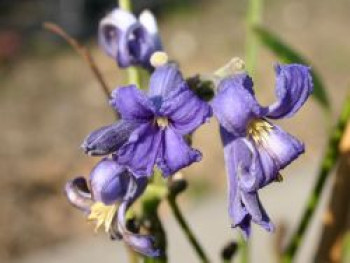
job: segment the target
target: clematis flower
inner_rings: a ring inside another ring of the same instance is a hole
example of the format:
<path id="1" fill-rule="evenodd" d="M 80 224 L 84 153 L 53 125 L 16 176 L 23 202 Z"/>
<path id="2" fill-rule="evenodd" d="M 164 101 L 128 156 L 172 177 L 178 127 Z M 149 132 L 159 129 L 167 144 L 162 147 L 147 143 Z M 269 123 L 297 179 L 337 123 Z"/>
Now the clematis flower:
<path id="1" fill-rule="evenodd" d="M 271 183 L 281 179 L 279 171 L 296 159 L 304 150 L 304 145 L 297 139 L 269 121 L 268 119 L 275 119 L 291 117 L 301 108 L 313 90 L 313 85 L 309 67 L 296 64 L 277 65 L 275 69 L 276 73 L 276 88 L 277 102 L 268 107 L 263 107 L 256 101 L 253 89 L 253 83 L 250 77 L 245 73 L 236 74 L 223 79 L 218 86 L 218 93 L 212 102 L 212 107 L 215 115 L 219 122 L 224 149 L 224 153 L 228 177 L 229 197 L 229 212 L 233 227 L 240 226 L 245 236 L 249 236 L 251 223 L 253 221 L 269 231 L 273 231 L 273 225 L 259 200 L 258 190 Z"/>
<path id="2" fill-rule="evenodd" d="M 95 166 L 90 175 L 89 182 L 83 177 L 78 177 L 68 182 L 65 187 L 65 191 L 68 199 L 73 205 L 84 212 L 90 221 L 96 221 L 96 231 L 100 226 L 104 226 L 106 232 L 110 233 L 112 236 L 121 238 L 131 247 L 138 252 L 151 257 L 159 256 L 160 251 L 154 247 L 154 241 L 153 236 L 136 234 L 128 230 L 126 226 L 126 214 L 127 210 L 133 203 L 144 191 L 147 185 L 147 177 L 137 179 L 124 167 L 120 165 L 114 160 L 110 158 L 104 158 Z"/>
<path id="3" fill-rule="evenodd" d="M 141 13 L 138 19 L 132 14 L 124 10 L 116 8 L 100 21 L 98 34 L 99 42 L 101 47 L 106 53 L 117 61 L 119 67 L 124 68 L 133 65 L 138 65 L 150 70 L 152 68 L 149 61 L 151 56 L 154 52 L 162 49 L 161 42 L 158 33 L 158 29 L 156 19 L 150 11 L 146 10 Z"/>
<path id="4" fill-rule="evenodd" d="M 188 87 L 176 65 L 172 64 L 165 64 L 156 68 L 150 79 L 150 87 L 147 94 L 140 90 L 134 85 L 118 88 L 112 92 L 111 106 L 115 108 L 121 114 L 121 120 L 114 124 L 99 129 L 91 133 L 85 140 L 82 146 L 87 154 L 94 155 L 104 155 L 115 153 L 120 164 L 125 166 L 137 177 L 152 175 L 154 165 L 161 169 L 164 175 L 168 176 L 189 165 L 201 159 L 201 153 L 188 145 L 183 136 L 189 134 L 211 117 L 212 113 L 209 105 L 199 99 Z"/>

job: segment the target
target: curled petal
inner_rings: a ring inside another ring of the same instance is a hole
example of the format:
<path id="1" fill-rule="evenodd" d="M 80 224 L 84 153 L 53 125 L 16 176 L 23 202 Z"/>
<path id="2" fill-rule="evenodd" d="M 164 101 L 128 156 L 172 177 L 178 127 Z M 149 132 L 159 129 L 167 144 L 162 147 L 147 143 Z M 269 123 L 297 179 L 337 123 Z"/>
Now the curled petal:
<path id="1" fill-rule="evenodd" d="M 266 230 L 270 232 L 274 231 L 274 226 L 270 220 L 268 216 L 259 199 L 257 192 L 252 192 L 248 193 L 248 192 L 241 191 L 241 200 L 244 205 L 246 208 L 253 221 L 261 226 Z"/>
<path id="2" fill-rule="evenodd" d="M 140 253 L 146 256 L 151 257 L 156 257 L 160 255 L 160 250 L 155 248 L 154 245 L 154 237 L 149 235 L 145 235 L 137 234 L 133 233 L 126 228 L 126 212 L 128 207 L 128 203 L 127 202 L 123 202 L 120 206 L 118 210 L 118 216 L 119 230 L 123 237 L 123 239 L 131 248 Z"/>
<path id="3" fill-rule="evenodd" d="M 232 227 L 240 227 L 246 237 L 248 237 L 250 233 L 250 224 L 251 220 L 260 225 L 269 231 L 273 231 L 273 226 L 258 198 L 257 191 L 252 190 L 248 192 L 245 188 L 254 186 L 256 185 L 261 174 L 260 171 L 256 178 L 248 173 L 243 173 L 238 169 L 246 169 L 252 165 L 252 160 L 251 151 L 243 139 L 237 139 L 227 138 L 228 134 L 222 128 L 225 145 L 224 153 L 228 177 L 229 195 L 229 214 L 232 221 Z M 245 178 L 246 175 L 251 176 L 251 178 Z M 247 179 L 247 183 L 243 181 Z"/>
<path id="4" fill-rule="evenodd" d="M 127 166 L 130 171 L 137 177 L 142 176 L 151 176 L 153 169 L 157 156 L 159 147 L 161 140 L 161 133 L 157 127 L 152 123 L 143 124 L 133 132 L 129 139 L 128 143 L 123 146 L 118 152 L 118 162 L 123 165 Z"/>
<path id="5" fill-rule="evenodd" d="M 65 193 L 70 203 L 74 206 L 87 214 L 91 213 L 90 212 L 90 208 L 93 202 L 92 199 L 91 194 L 88 189 L 86 179 L 82 177 L 78 177 L 74 179 L 67 182 L 65 186 Z"/>
<path id="6" fill-rule="evenodd" d="M 163 101 L 168 95 L 171 91 L 175 90 L 181 86 L 184 81 L 182 76 L 176 64 L 171 63 L 156 68 L 151 76 L 150 81 L 150 86 L 148 95 L 151 99 L 155 105 L 158 110 L 160 108 Z"/>
<path id="7" fill-rule="evenodd" d="M 130 135 L 133 131 L 138 125 L 135 123 L 122 120 L 118 122 L 111 125 L 105 126 L 94 131 L 87 136 L 84 141 L 81 147 L 84 149 L 85 153 L 95 156 L 102 155 L 106 155 L 112 153 L 116 151 L 125 143 L 126 143 Z"/>
<path id="8" fill-rule="evenodd" d="M 160 150 L 158 154 L 157 163 L 158 166 L 162 171 L 165 177 L 173 174 L 185 167 L 188 166 L 194 162 L 200 161 L 202 157 L 201 153 L 197 150 L 191 148 L 187 144 L 181 135 L 177 134 L 172 128 L 166 128 L 162 133 L 162 141 Z"/>
<path id="9" fill-rule="evenodd" d="M 102 49 L 110 56 L 117 60 L 120 67 L 125 67 L 129 66 L 134 62 L 134 58 L 131 56 L 129 48 L 129 40 L 132 35 L 134 31 L 141 27 L 134 15 L 121 9 L 115 9 L 110 13 L 106 17 L 102 19 L 99 25 L 99 30 L 98 34 L 99 38 L 99 43 Z"/>
<path id="10" fill-rule="evenodd" d="M 280 118 L 289 117 L 293 116 L 300 108 L 305 102 L 313 90 L 313 84 L 311 75 L 309 67 L 303 65 L 297 64 L 292 64 L 288 65 L 276 65 L 275 70 L 277 75 L 276 78 L 276 95 L 279 100 L 277 102 L 268 107 L 267 117 L 276 119 Z"/>
<path id="11" fill-rule="evenodd" d="M 142 11 L 139 17 L 139 20 L 140 22 L 148 32 L 149 33 L 154 37 L 157 37 L 159 41 L 158 34 L 158 28 L 156 19 L 152 12 L 149 10 L 145 10 L 143 11 Z M 159 44 L 160 46 L 160 43 Z"/>
<path id="12" fill-rule="evenodd" d="M 212 111 L 209 105 L 205 102 L 199 99 L 189 88 L 184 81 L 180 86 L 180 87 L 169 93 L 169 95 L 163 102 L 161 107 L 159 111 L 160 115 L 167 116 L 171 121 L 172 127 L 180 134 L 185 135 L 192 132 L 202 124 L 208 120 L 212 115 Z"/>
<path id="13" fill-rule="evenodd" d="M 127 120 L 135 122 L 142 122 L 149 121 L 154 115 L 154 110 L 153 105 L 146 95 L 134 85 L 130 85 L 128 86 L 115 89 L 112 93 L 112 97 L 110 101 L 111 106 L 115 108 L 120 113 L 123 120 Z"/>
<path id="14" fill-rule="evenodd" d="M 247 126 L 252 118 L 258 118 L 264 114 L 264 109 L 260 107 L 254 96 L 252 88 L 253 83 L 250 77 L 246 74 L 238 74 L 225 79 L 220 82 L 218 90 L 218 93 L 211 103 L 214 113 L 220 124 L 222 126 L 229 132 L 237 136 L 245 136 Z"/>
<path id="15" fill-rule="evenodd" d="M 103 203 L 106 205 L 110 205 L 123 198 L 126 193 L 130 178 L 130 174 L 127 172 L 126 168 L 120 165 L 114 160 L 108 158 L 104 158 L 95 166 L 91 172 L 90 176 L 90 180 L 91 190 L 93 197 L 94 201 L 98 201 Z"/>
<path id="16" fill-rule="evenodd" d="M 160 255 L 160 251 L 154 247 L 154 238 L 149 235 L 142 235 L 133 233 L 127 229 L 126 220 L 126 214 L 127 210 L 138 197 L 143 193 L 146 188 L 147 184 L 147 177 L 141 177 L 137 179 L 131 177 L 126 195 L 118 210 L 118 215 L 117 220 L 119 232 L 122 236 L 125 242 L 132 248 L 136 251 L 144 255 L 151 257 L 155 257 Z"/>

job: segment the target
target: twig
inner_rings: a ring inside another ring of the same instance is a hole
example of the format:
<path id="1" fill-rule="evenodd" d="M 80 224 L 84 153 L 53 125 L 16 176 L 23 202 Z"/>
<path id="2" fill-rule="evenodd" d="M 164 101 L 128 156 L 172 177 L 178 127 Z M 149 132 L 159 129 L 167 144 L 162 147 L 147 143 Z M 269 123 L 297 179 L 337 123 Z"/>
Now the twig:
<path id="1" fill-rule="evenodd" d="M 46 30 L 52 31 L 51 32 L 62 37 L 67 43 L 71 45 L 76 52 L 84 59 L 92 71 L 94 75 L 99 83 L 103 91 L 107 98 L 108 100 L 110 97 L 110 91 L 101 73 L 96 65 L 96 64 L 89 50 L 72 37 L 59 26 L 56 24 L 49 22 L 45 22 L 44 21 L 43 26 Z"/>
<path id="2" fill-rule="evenodd" d="M 317 182 L 307 202 L 307 206 L 303 214 L 299 225 L 296 231 L 292 236 L 291 240 L 287 246 L 283 258 L 283 263 L 287 263 L 292 262 L 295 255 L 301 243 L 303 237 L 320 200 L 320 196 L 324 187 L 327 178 L 330 172 L 335 165 L 337 161 L 339 154 L 339 143 L 341 139 L 347 122 L 350 118 L 350 97 L 348 97 L 343 108 L 337 124 L 330 136 L 328 144 L 327 150 L 323 159 L 320 171 L 318 175 Z"/>
<path id="3" fill-rule="evenodd" d="M 170 194 L 168 197 L 168 202 L 176 220 L 187 237 L 190 243 L 199 257 L 203 263 L 207 263 L 210 261 L 209 260 L 203 249 L 196 238 L 188 225 L 188 224 L 183 216 L 177 203 L 174 195 Z"/>

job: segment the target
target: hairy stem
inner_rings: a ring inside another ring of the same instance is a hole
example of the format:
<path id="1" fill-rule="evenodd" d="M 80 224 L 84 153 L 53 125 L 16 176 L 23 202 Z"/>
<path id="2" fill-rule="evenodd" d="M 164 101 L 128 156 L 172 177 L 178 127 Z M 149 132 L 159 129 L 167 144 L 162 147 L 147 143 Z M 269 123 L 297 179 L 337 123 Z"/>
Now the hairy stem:
<path id="1" fill-rule="evenodd" d="M 72 37 L 59 26 L 56 24 L 50 22 L 46 22 L 42 24 L 44 28 L 63 38 L 66 42 L 72 46 L 73 48 L 86 62 L 99 83 L 107 99 L 111 98 L 110 97 L 110 91 L 105 81 L 94 60 L 89 50 Z"/>
<path id="2" fill-rule="evenodd" d="M 348 97 L 343 108 L 340 116 L 337 123 L 330 136 L 328 142 L 328 146 L 322 162 L 320 170 L 318 176 L 317 181 L 311 194 L 308 199 L 306 208 L 303 214 L 299 225 L 296 231 L 293 235 L 283 255 L 282 262 L 287 263 L 292 262 L 300 245 L 304 235 L 308 227 L 312 217 L 315 211 L 320 200 L 320 197 L 326 181 L 330 172 L 335 165 L 339 155 L 339 143 L 341 139 L 345 129 L 346 125 L 350 118 L 350 97 Z"/>

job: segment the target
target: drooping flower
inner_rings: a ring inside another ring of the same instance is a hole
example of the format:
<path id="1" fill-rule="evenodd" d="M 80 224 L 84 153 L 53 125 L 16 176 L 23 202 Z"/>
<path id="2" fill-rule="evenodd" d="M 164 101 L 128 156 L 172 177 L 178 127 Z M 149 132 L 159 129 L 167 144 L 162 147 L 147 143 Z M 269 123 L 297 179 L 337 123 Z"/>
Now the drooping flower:
<path id="1" fill-rule="evenodd" d="M 256 101 L 251 78 L 245 73 L 236 74 L 223 79 L 218 86 L 218 93 L 212 102 L 212 107 L 215 115 L 219 122 L 224 149 L 225 160 L 228 177 L 229 195 L 229 214 L 232 220 L 233 227 L 240 226 L 245 236 L 249 236 L 251 221 L 255 222 L 269 231 L 273 231 L 273 225 L 261 204 L 258 195 L 258 190 L 270 183 L 281 179 L 279 171 L 296 159 L 304 150 L 304 144 L 266 119 L 276 119 L 290 117 L 296 113 L 305 102 L 313 90 L 313 85 L 309 67 L 296 64 L 289 65 L 277 65 L 275 69 L 276 73 L 276 93 L 278 101 L 268 107 L 263 107 Z"/>
<path id="2" fill-rule="evenodd" d="M 78 177 L 70 181 L 66 185 L 65 190 L 68 200 L 76 207 L 84 212 L 90 221 L 96 221 L 96 229 L 103 225 L 106 232 L 110 233 L 111 236 L 121 238 L 136 251 L 145 255 L 152 257 L 159 256 L 160 252 L 154 245 L 154 240 L 152 236 L 148 235 L 141 235 L 129 231 L 126 225 L 126 214 L 127 210 L 133 203 L 144 191 L 147 185 L 147 177 L 136 178 L 124 167 L 120 165 L 114 160 L 110 158 L 104 158 L 98 163 L 92 171 L 88 183 L 84 177 Z"/>
<path id="3" fill-rule="evenodd" d="M 156 51 L 162 50 L 161 42 L 158 33 L 158 29 L 156 19 L 150 11 L 146 10 L 141 13 L 138 19 L 132 14 L 124 10 L 116 8 L 100 21 L 98 36 L 99 38 L 99 44 L 106 53 L 117 61 L 119 67 L 124 68 L 133 65 L 141 66 L 151 70 L 150 57 Z"/>
<path id="4" fill-rule="evenodd" d="M 91 133 L 85 140 L 82 146 L 87 154 L 94 155 L 104 155 L 115 153 L 120 164 L 125 165 L 136 177 L 152 175 L 154 164 L 158 166 L 166 177 L 202 158 L 199 151 L 192 148 L 186 143 L 184 136 L 189 134 L 211 117 L 212 113 L 210 106 L 196 96 L 188 87 L 176 65 L 172 64 L 166 64 L 156 68 L 150 79 L 150 87 L 147 95 L 134 85 L 118 88 L 113 91 L 110 103 L 121 115 L 121 120 L 114 124 L 99 129 Z"/>

